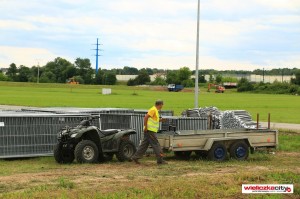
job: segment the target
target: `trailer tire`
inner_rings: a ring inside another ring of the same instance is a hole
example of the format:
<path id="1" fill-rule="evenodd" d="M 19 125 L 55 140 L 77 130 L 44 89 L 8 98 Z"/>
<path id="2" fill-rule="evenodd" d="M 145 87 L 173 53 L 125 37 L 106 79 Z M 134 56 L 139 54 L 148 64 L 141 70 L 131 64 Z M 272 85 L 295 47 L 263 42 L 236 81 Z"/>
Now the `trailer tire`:
<path id="1" fill-rule="evenodd" d="M 227 156 L 227 151 L 226 146 L 222 143 L 217 143 L 219 142 L 215 143 L 214 143 L 210 150 L 208 152 L 208 159 L 214 161 L 222 162 L 222 161 L 226 160 Z"/>
<path id="2" fill-rule="evenodd" d="M 243 141 L 238 141 L 234 143 L 233 143 L 230 148 L 229 150 L 230 154 L 230 157 L 237 160 L 246 160 L 248 158 L 249 154 L 249 146 Z"/>
<path id="3" fill-rule="evenodd" d="M 179 159 L 188 160 L 190 158 L 192 151 L 175 151 L 174 153 L 176 158 Z"/>

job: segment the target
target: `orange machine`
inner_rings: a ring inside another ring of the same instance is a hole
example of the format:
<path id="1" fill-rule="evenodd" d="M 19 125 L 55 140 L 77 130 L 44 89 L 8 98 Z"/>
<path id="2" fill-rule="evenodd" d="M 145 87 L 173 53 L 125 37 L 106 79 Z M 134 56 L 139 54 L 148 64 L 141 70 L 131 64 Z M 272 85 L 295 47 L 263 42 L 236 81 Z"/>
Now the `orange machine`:
<path id="1" fill-rule="evenodd" d="M 72 84 L 73 85 L 78 84 L 80 83 L 76 81 L 74 77 L 73 78 L 69 78 L 67 82 L 67 84 Z"/>
<path id="2" fill-rule="evenodd" d="M 225 91 L 225 87 L 224 87 L 220 85 L 213 84 L 209 83 L 208 85 L 208 89 L 207 92 L 210 92 L 211 88 L 214 87 L 216 88 L 215 93 L 224 93 Z"/>

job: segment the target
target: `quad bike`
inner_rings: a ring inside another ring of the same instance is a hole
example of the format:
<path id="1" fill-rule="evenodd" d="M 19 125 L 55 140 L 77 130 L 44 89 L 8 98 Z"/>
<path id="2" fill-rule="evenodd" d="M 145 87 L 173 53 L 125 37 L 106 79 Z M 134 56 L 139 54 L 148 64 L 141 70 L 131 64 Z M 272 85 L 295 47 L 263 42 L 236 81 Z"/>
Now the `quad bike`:
<path id="1" fill-rule="evenodd" d="M 125 130 L 112 129 L 106 130 L 101 130 L 97 127 L 91 125 L 91 122 L 96 119 L 99 119 L 99 117 L 92 117 L 88 120 L 81 121 L 79 125 L 73 128 L 67 126 L 62 129 L 58 134 L 58 142 L 54 148 L 54 156 L 56 161 L 61 164 L 66 163 L 72 163 L 76 159 L 78 163 L 94 163 L 112 160 L 114 155 L 116 155 L 117 159 L 121 162 L 128 160 L 133 156 L 136 151 L 136 148 L 133 142 L 129 140 L 130 135 L 136 134 L 136 131 L 131 129 Z"/>

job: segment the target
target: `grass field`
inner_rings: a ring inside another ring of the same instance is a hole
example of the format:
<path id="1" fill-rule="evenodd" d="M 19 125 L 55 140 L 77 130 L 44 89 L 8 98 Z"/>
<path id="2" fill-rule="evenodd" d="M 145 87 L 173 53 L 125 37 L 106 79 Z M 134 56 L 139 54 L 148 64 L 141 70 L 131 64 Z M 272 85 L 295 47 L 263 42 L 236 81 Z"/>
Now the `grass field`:
<path id="1" fill-rule="evenodd" d="M 60 165 L 55 162 L 53 157 L 36 158 L 19 160 L 0 160 L 0 198 L 117 198 L 229 198 L 300 198 L 300 169 L 299 165 L 300 151 L 300 132 L 281 131 L 279 137 L 279 149 L 274 153 L 258 152 L 250 156 L 247 161 L 239 162 L 234 160 L 218 163 L 200 159 L 194 155 L 189 161 L 176 160 L 171 153 L 166 155 L 169 165 L 157 167 L 154 157 L 149 157 L 142 160 L 142 165 L 138 166 L 128 162 L 120 163 L 115 160 L 103 164 L 83 165 L 78 164 Z M 78 85 L 74 86 L 59 84 L 44 84 L 14 83 L 0 82 L 0 104 L 46 107 L 53 106 L 96 107 L 114 107 L 147 109 L 158 98 L 165 100 L 165 109 L 173 109 L 178 116 L 182 110 L 193 107 L 193 94 L 191 89 L 190 92 L 170 93 L 157 88 L 149 88 L 118 86 L 110 86 L 113 90 L 113 95 L 105 96 L 100 94 L 102 86 L 92 86 Z M 201 92 L 199 106 L 216 106 L 223 110 L 234 109 L 244 109 L 255 115 L 260 112 L 262 120 L 266 121 L 267 113 L 271 112 L 273 122 L 300 123 L 300 100 L 299 96 L 282 95 L 242 94 L 232 91 L 228 91 L 224 94 Z M 241 195 L 241 184 L 257 184 L 255 183 L 266 184 L 289 183 L 294 184 L 294 194 L 284 195 Z M 206 91 L 205 87 L 200 90 Z"/>
<path id="2" fill-rule="evenodd" d="M 300 169 L 299 165 L 300 151 L 300 134 L 293 132 L 285 133 L 281 132 L 279 138 L 281 146 L 275 153 L 258 152 L 250 156 L 248 160 L 242 162 L 231 160 L 222 163 L 218 163 L 200 159 L 194 155 L 190 160 L 186 161 L 173 159 L 172 154 L 167 154 L 167 158 L 169 165 L 157 167 L 154 157 L 143 158 L 142 165 L 136 165 L 130 162 L 120 163 L 115 160 L 103 164 L 83 165 L 78 164 L 64 165 L 60 165 L 55 162 L 53 157 L 38 158 L 22 160 L 0 160 L 0 198 L 111 198 L 115 199 L 124 198 L 226 198 L 230 199 L 232 198 L 300 198 Z M 245 195 L 241 194 L 241 184 L 254 184 L 256 183 L 265 184 L 289 183 L 294 184 L 294 194 L 280 195 L 275 194 L 263 195 Z"/>
<path id="3" fill-rule="evenodd" d="M 170 93 L 159 88 L 116 86 L 104 86 L 112 88 L 113 94 L 107 96 L 100 94 L 103 86 L 85 85 L 48 84 L 17 83 L 4 82 L 0 82 L 0 104 L 13 105 L 35 106 L 42 107 L 56 106 L 87 107 L 104 107 L 127 108 L 148 109 L 156 99 L 160 98 L 165 101 L 165 105 L 164 109 L 172 109 L 178 115 L 185 109 L 194 107 L 194 95 L 192 89 L 188 90 L 189 92 Z M 262 121 L 267 121 L 267 114 L 271 112 L 271 119 L 273 122 L 292 123 L 300 123 L 300 119 L 299 115 L 300 109 L 300 96 L 284 95 L 258 94 L 244 93 L 239 93 L 227 90 L 224 94 L 207 93 L 205 88 L 201 88 L 199 103 L 200 106 L 215 106 L 223 110 L 243 109 L 249 111 L 255 119 L 257 113 L 260 113 L 260 117 Z"/>

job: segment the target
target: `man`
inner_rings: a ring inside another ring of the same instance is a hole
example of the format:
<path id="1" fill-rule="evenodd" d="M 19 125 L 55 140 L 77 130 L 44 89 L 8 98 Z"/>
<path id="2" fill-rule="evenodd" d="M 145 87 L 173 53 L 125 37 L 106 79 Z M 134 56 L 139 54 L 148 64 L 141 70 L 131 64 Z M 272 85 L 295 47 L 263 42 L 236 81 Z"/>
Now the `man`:
<path id="1" fill-rule="evenodd" d="M 133 155 L 132 159 L 136 164 L 140 164 L 139 159 L 143 158 L 142 157 L 145 153 L 148 148 L 149 144 L 152 146 L 153 150 L 155 153 L 157 160 L 157 164 L 159 165 L 163 164 L 167 164 L 167 162 L 163 160 L 163 155 L 161 151 L 161 147 L 157 139 L 156 134 L 158 132 L 159 128 L 159 122 L 163 120 L 159 117 L 159 112 L 162 108 L 163 106 L 163 102 L 162 100 L 158 100 L 155 102 L 155 106 L 152 107 L 145 116 L 144 119 L 144 137 L 142 141 L 142 142 L 138 148 L 137 152 Z"/>

